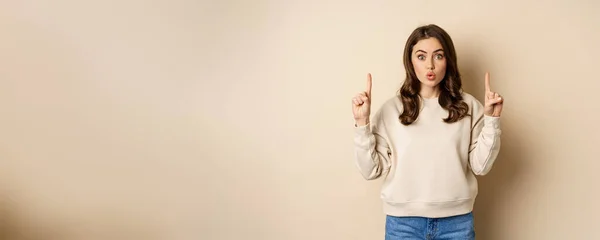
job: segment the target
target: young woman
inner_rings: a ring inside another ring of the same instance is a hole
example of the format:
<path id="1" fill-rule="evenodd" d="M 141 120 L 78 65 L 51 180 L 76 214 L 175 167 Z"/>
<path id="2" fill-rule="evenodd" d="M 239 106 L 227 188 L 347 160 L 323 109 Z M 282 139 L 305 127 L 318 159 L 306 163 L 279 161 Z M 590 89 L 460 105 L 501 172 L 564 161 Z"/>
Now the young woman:
<path id="1" fill-rule="evenodd" d="M 489 74 L 485 73 L 485 104 L 462 90 L 462 83 L 453 42 L 447 32 L 436 25 L 426 25 L 415 29 L 406 42 L 403 60 L 407 76 L 397 96 L 386 100 L 371 120 L 371 75 L 367 74 L 367 90 L 355 96 L 352 100 L 355 123 L 354 136 L 356 163 L 361 174 L 368 180 L 384 177 L 381 192 L 386 217 L 385 240 L 424 239 L 475 239 L 472 210 L 478 190 L 476 175 L 486 175 L 490 170 L 500 150 L 500 118 L 504 98 L 490 89 Z"/>

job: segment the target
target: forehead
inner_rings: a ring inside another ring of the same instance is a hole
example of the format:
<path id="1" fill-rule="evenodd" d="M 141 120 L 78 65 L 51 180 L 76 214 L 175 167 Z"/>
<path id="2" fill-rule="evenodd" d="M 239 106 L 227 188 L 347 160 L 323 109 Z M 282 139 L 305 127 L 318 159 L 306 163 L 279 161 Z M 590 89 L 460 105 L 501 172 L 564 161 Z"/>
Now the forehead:
<path id="1" fill-rule="evenodd" d="M 437 38 L 431 37 L 430 38 L 424 39 L 421 40 L 417 42 L 413 48 L 413 51 L 422 50 L 426 51 L 427 52 L 431 52 L 439 49 L 443 49 L 443 48 L 440 42 Z"/>

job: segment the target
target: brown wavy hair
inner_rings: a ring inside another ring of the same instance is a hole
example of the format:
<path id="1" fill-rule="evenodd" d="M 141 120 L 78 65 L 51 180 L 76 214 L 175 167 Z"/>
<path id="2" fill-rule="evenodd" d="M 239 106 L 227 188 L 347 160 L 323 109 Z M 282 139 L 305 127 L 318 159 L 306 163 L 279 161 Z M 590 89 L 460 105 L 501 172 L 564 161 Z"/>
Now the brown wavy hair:
<path id="1" fill-rule="evenodd" d="M 404 51 L 403 59 L 406 75 L 405 81 L 399 90 L 399 96 L 402 103 L 404 111 L 400 114 L 399 118 L 402 124 L 409 125 L 413 123 L 418 117 L 421 106 L 420 97 L 421 84 L 416 75 L 412 62 L 412 53 L 414 45 L 421 40 L 433 37 L 440 41 L 445 53 L 446 59 L 446 71 L 444 79 L 439 83 L 440 93 L 438 101 L 442 108 L 449 111 L 448 117 L 442 120 L 447 123 L 452 123 L 458 121 L 468 115 L 468 105 L 463 101 L 462 92 L 462 82 L 457 63 L 457 57 L 452 39 L 447 32 L 440 27 L 434 24 L 430 24 L 416 28 L 407 39 Z"/>

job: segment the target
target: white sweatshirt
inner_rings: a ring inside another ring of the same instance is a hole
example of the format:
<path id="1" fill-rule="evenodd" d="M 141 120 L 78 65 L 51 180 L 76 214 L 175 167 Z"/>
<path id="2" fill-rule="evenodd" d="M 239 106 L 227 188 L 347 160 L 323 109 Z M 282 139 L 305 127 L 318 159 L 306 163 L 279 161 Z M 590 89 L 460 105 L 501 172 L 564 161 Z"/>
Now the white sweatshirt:
<path id="1" fill-rule="evenodd" d="M 384 214 L 395 216 L 447 217 L 471 212 L 479 189 L 475 175 L 484 175 L 489 172 L 500 150 L 500 118 L 483 115 L 483 105 L 469 93 L 463 93 L 464 101 L 469 105 L 470 115 L 457 122 L 450 124 L 443 122 L 449 113 L 438 104 L 438 98 L 424 99 L 418 119 L 412 125 L 404 126 L 398 118 L 403 109 L 401 101 L 397 96 L 386 101 L 373 117 L 368 125 L 360 126 L 355 125 L 355 136 L 354 140 L 356 163 L 360 172 L 364 178 L 370 180 L 384 177 L 381 192 Z"/>

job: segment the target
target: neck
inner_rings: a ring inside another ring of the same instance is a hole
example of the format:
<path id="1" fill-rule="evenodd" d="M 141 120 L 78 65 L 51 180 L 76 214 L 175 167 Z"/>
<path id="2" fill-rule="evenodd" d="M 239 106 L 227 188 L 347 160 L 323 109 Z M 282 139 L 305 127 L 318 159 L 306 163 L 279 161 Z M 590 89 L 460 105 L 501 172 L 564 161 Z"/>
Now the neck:
<path id="1" fill-rule="evenodd" d="M 421 97 L 426 98 L 434 98 L 439 97 L 439 92 L 440 94 L 439 88 L 436 87 L 434 88 L 423 86 L 422 87 L 420 93 Z"/>

